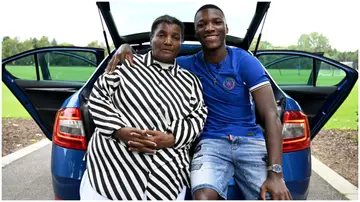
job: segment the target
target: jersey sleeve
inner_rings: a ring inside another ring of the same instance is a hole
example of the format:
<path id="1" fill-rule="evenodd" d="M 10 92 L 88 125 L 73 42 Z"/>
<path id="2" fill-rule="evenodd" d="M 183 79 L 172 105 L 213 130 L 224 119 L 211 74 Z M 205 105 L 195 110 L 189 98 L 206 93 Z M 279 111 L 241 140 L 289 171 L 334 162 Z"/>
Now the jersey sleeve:
<path id="1" fill-rule="evenodd" d="M 257 58 L 251 55 L 247 55 L 249 56 L 244 56 L 241 60 L 239 64 L 239 73 L 243 82 L 248 88 L 250 92 L 254 92 L 254 91 L 263 87 L 266 86 L 270 85 L 269 78 L 265 72 L 263 65 L 260 62 Z"/>

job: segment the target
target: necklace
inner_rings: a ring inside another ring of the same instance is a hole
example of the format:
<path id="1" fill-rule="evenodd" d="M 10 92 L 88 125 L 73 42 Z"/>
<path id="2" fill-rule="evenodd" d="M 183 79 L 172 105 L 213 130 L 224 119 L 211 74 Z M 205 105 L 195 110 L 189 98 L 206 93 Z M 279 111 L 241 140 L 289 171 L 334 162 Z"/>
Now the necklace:
<path id="1" fill-rule="evenodd" d="M 205 67 L 205 68 L 210 76 L 211 76 L 213 80 L 213 84 L 216 85 L 217 85 L 217 77 L 218 77 L 220 73 L 219 71 L 215 77 L 211 72 L 210 69 L 206 63 L 205 58 L 204 60 L 204 56 L 201 58 L 203 59 L 203 63 Z"/>

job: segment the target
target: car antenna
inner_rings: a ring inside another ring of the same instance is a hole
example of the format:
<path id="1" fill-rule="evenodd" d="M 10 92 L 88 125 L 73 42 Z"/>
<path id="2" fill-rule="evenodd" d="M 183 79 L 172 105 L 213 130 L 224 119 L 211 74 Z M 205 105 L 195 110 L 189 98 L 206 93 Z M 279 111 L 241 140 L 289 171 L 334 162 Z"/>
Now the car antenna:
<path id="1" fill-rule="evenodd" d="M 260 33 L 258 37 L 254 52 L 253 54 L 255 55 L 257 51 L 259 44 L 260 43 L 263 29 L 266 19 L 266 17 L 268 12 L 268 10 L 265 14 L 261 30 L 260 29 Z"/>
<path id="2" fill-rule="evenodd" d="M 103 34 L 105 39 L 106 47 L 107 45 L 108 54 L 110 54 L 110 48 L 108 42 L 106 33 L 104 28 L 103 21 L 102 16 L 101 18 L 100 8 L 98 8 L 100 19 L 103 31 Z"/>

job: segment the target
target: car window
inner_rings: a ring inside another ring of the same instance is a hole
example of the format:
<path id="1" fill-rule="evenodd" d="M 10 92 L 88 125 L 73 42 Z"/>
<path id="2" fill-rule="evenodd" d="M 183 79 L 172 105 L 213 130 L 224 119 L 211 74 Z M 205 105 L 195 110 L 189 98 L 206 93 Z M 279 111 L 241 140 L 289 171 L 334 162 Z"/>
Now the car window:
<path id="1" fill-rule="evenodd" d="M 28 55 L 30 56 L 26 56 L 19 59 L 14 60 L 10 62 L 5 65 L 5 69 L 11 74 L 17 78 L 19 78 L 29 80 L 36 80 L 37 78 L 36 72 L 35 57 L 34 55 Z"/>
<path id="2" fill-rule="evenodd" d="M 336 85 L 345 78 L 346 74 L 346 72 L 345 71 L 330 64 L 323 62 L 321 62 L 320 65 L 319 71 L 316 83 L 316 86 L 332 86 Z"/>
<path id="3" fill-rule="evenodd" d="M 304 56 L 298 55 L 276 54 L 267 54 L 265 55 L 260 55 L 258 58 L 259 60 L 267 70 L 276 83 L 280 85 L 313 85 L 312 71 L 316 69 L 317 73 L 316 84 L 315 86 L 334 86 L 344 79 L 346 75 L 345 71 L 337 67 L 323 61 L 316 59 Z"/>
<path id="4" fill-rule="evenodd" d="M 87 81 L 94 71 L 96 66 L 96 61 L 97 59 L 95 54 L 90 52 L 70 51 L 51 51 L 47 52 L 39 53 L 23 57 L 19 59 L 10 62 L 6 64 L 5 69 L 10 72 L 13 76 L 20 79 L 31 80 L 44 80 L 67 81 Z M 37 69 L 38 71 L 39 77 L 37 77 Z"/>
<path id="5" fill-rule="evenodd" d="M 277 84 L 293 84 L 308 85 L 311 73 L 313 66 L 313 62 L 311 58 L 292 55 L 278 55 L 280 54 L 275 55 L 269 54 L 271 55 L 262 55 L 258 58 L 270 74 Z"/>
<path id="6" fill-rule="evenodd" d="M 141 1 L 143 2 L 128 0 L 122 1 L 110 1 L 110 6 L 112 15 L 120 34 L 121 35 L 125 35 L 150 31 L 153 21 L 161 15 L 168 14 L 177 18 L 183 22 L 194 22 L 194 15 L 199 8 L 205 4 L 214 4 L 222 8 L 224 13 L 226 13 L 226 23 L 231 26 L 228 34 L 233 36 L 244 37 L 247 31 L 249 24 L 253 17 L 256 7 L 256 3 L 249 1 L 242 1 L 241 6 L 227 6 L 228 2 L 224 1 L 209 0 L 189 1 L 181 1 L 181 3 L 174 4 L 174 2 L 168 1 Z M 133 11 L 135 7 L 137 11 Z M 142 17 L 138 17 L 140 13 Z"/>

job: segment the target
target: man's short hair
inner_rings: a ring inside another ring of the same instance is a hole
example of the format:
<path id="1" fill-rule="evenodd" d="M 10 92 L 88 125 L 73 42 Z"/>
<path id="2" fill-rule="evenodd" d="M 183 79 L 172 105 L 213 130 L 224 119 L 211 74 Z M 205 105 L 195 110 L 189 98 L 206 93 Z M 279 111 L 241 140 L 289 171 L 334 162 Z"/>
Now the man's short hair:
<path id="1" fill-rule="evenodd" d="M 206 4 L 202 6 L 197 10 L 197 12 L 195 14 L 194 19 L 194 23 L 195 21 L 196 15 L 201 11 L 207 9 L 216 9 L 220 11 L 223 15 L 225 18 L 224 12 L 217 6 L 213 4 Z"/>
<path id="2" fill-rule="evenodd" d="M 155 20 L 152 25 L 150 35 L 150 39 L 152 39 L 154 35 L 156 28 L 157 30 L 158 25 L 162 23 L 173 24 L 179 25 L 181 29 L 181 39 L 183 42 L 184 38 L 184 25 L 181 21 L 174 17 L 168 15 L 164 15 L 162 16 L 161 16 L 156 19 Z"/>

